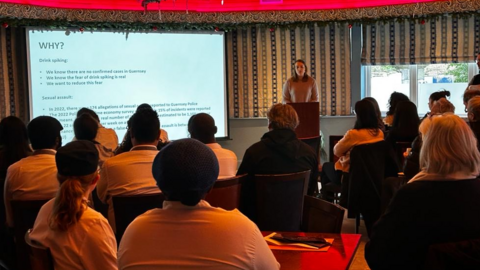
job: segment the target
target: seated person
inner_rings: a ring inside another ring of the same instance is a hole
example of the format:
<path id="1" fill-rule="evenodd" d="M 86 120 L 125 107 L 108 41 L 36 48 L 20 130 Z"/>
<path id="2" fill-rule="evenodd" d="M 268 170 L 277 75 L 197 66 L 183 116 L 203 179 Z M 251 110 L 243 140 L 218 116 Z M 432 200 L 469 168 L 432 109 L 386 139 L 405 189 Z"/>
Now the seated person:
<path id="1" fill-rule="evenodd" d="M 374 226 L 370 241 L 365 248 L 365 258 L 372 270 L 381 269 L 423 269 L 429 246 L 433 244 L 462 241 L 472 239 L 480 239 L 480 181 L 477 177 L 480 173 L 480 154 L 476 146 L 476 139 L 469 127 L 460 117 L 452 114 L 445 114 L 441 117 L 433 118 L 431 127 L 424 136 L 422 150 L 420 154 L 420 163 L 422 171 L 413 178 L 396 193 L 385 213 Z"/>
<path id="2" fill-rule="evenodd" d="M 76 140 L 85 140 L 90 141 L 95 144 L 96 147 L 99 152 L 99 167 L 101 168 L 105 160 L 106 160 L 114 155 L 114 153 L 96 141 L 95 141 L 98 131 L 98 122 L 92 117 L 88 114 L 82 114 L 75 119 L 74 124 L 74 132 Z"/>
<path id="3" fill-rule="evenodd" d="M 399 92 L 393 92 L 390 97 L 388 102 L 389 102 L 388 106 L 389 108 L 384 119 L 384 123 L 387 129 L 391 127 L 393 123 L 393 119 L 397 104 L 402 101 L 410 101 L 408 97 L 404 94 Z"/>
<path id="4" fill-rule="evenodd" d="M 77 113 L 77 117 L 81 116 L 83 114 L 87 114 L 91 116 L 96 121 L 98 126 L 98 130 L 96 136 L 94 140 L 103 146 L 109 152 L 113 153 L 118 146 L 118 137 L 116 133 L 113 129 L 107 128 L 104 127 L 100 122 L 100 120 L 97 114 L 93 110 L 86 108 L 81 108 Z M 74 140 L 76 139 L 75 137 Z"/>
<path id="5" fill-rule="evenodd" d="M 151 173 L 151 167 L 154 159 L 158 152 L 157 145 L 159 138 L 159 130 L 160 123 L 156 111 L 150 110 L 140 110 L 133 115 L 131 119 L 131 128 L 129 132 L 131 136 L 133 147 L 130 151 L 110 158 L 104 162 L 101 172 L 101 177 L 97 186 L 97 194 L 99 199 L 104 203 L 108 203 L 109 207 L 108 212 L 108 220 L 114 231 L 116 231 L 113 205 L 112 200 L 112 196 L 124 196 L 154 194 L 158 194 L 160 192 Z"/>
<path id="6" fill-rule="evenodd" d="M 279 269 L 279 265 L 255 224 L 237 210 L 229 211 L 211 206 L 203 199 L 214 184 L 219 172 L 218 162 L 212 150 L 199 141 L 191 139 L 183 139 L 172 142 L 159 152 L 153 164 L 152 171 L 159 187 L 165 195 L 166 199 L 163 204 L 163 209 L 153 209 L 136 218 L 128 227 L 122 238 L 119 249 L 118 258 L 119 269 L 129 270 L 142 269 L 220 269 L 225 270 L 232 269 Z"/>
<path id="7" fill-rule="evenodd" d="M 62 141 L 60 133 L 63 128 L 60 122 L 55 118 L 48 116 L 39 116 L 30 121 L 27 127 L 28 136 L 34 151 L 32 155 L 22 159 L 10 166 L 7 171 L 4 189 L 4 198 L 6 214 L 6 219 L 8 227 L 14 227 L 13 215 L 10 202 L 13 200 L 47 200 L 53 198 L 57 192 L 59 186 L 57 179 L 57 169 L 55 163 L 55 154 L 57 149 L 62 145 Z"/>
<path id="8" fill-rule="evenodd" d="M 188 126 L 188 130 L 191 136 L 191 138 L 196 139 L 202 142 L 212 149 L 216 156 L 219 163 L 220 170 L 218 179 L 223 179 L 235 176 L 237 169 L 237 158 L 234 152 L 227 149 L 222 148 L 220 144 L 216 143 L 215 136 L 217 132 L 217 128 L 214 121 L 213 117 L 208 114 L 204 113 L 201 113 L 194 115 L 189 119 Z"/>
<path id="9" fill-rule="evenodd" d="M 94 188 L 99 178 L 98 171 L 98 151 L 93 143 L 86 141 L 73 141 L 58 150 L 55 156 L 58 173 L 57 177 L 61 187 L 55 198 L 46 203 L 40 210 L 35 222 L 34 226 L 27 239 L 30 245 L 48 247 L 52 253 L 55 269 L 82 269 L 86 270 L 103 269 L 117 269 L 117 245 L 113 232 L 106 219 L 99 213 L 89 207 L 87 198 Z"/>

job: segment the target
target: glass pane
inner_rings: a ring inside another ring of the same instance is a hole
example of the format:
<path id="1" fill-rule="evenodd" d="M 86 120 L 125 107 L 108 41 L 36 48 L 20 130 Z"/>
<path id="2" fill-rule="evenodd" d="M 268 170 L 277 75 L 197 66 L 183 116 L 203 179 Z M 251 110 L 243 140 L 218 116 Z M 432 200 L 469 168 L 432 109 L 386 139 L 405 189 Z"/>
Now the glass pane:
<path id="1" fill-rule="evenodd" d="M 410 90 L 409 65 L 383 65 L 381 66 L 371 66 L 371 76 L 370 80 L 371 84 L 371 96 L 376 99 L 382 112 L 388 111 L 388 101 L 391 94 L 393 91 L 400 92 L 410 97 Z"/>
<path id="2" fill-rule="evenodd" d="M 449 101 L 455 105 L 455 114 L 460 114 L 464 113 L 463 94 L 468 84 L 468 63 L 451 63 L 449 64 L 440 64 L 418 65 L 417 71 L 418 81 L 418 103 L 417 105 L 419 114 L 422 115 L 429 111 L 428 104 L 430 94 L 437 91 L 444 90 L 450 91 L 451 95 Z"/>

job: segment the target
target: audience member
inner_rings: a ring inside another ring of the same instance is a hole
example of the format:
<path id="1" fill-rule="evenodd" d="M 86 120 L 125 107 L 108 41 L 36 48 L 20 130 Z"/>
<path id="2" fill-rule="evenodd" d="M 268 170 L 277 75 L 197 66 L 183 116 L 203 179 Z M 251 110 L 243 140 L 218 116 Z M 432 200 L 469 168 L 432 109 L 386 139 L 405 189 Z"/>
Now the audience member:
<path id="1" fill-rule="evenodd" d="M 470 127 L 477 139 L 477 147 L 480 151 L 480 96 L 475 96 L 468 101 L 468 114 L 467 112 L 468 122 Z"/>
<path id="2" fill-rule="evenodd" d="M 8 167 L 5 183 L 4 195 L 7 225 L 10 227 L 14 227 L 10 202 L 13 200 L 33 200 L 50 199 L 54 197 L 58 189 L 57 174 L 57 169 L 55 165 L 55 153 L 62 143 L 60 132 L 63 128 L 58 120 L 49 116 L 40 116 L 32 120 L 28 125 L 27 130 L 31 145 L 34 150 L 32 155 L 22 159 Z"/>
<path id="3" fill-rule="evenodd" d="M 129 131 L 130 129 L 130 118 L 127 122 L 127 131 L 125 134 L 121 143 L 115 152 L 115 155 L 118 155 L 124 152 L 128 152 L 133 146 L 131 142 L 131 139 Z M 159 150 L 166 145 L 169 141 L 168 134 L 166 130 L 162 129 L 160 129 L 160 137 L 159 141 L 157 145 L 157 149 Z M 153 109 L 149 104 L 143 103 L 137 107 L 136 112 L 146 109 L 147 110 L 153 110 Z"/>
<path id="4" fill-rule="evenodd" d="M 409 101 L 409 99 L 405 94 L 398 92 L 393 92 L 390 97 L 388 107 L 389 105 L 389 110 L 387 111 L 386 116 L 384 120 L 385 125 L 389 127 L 393 124 L 393 119 L 397 104 L 402 101 Z"/>
<path id="5" fill-rule="evenodd" d="M 411 142 L 418 136 L 418 132 L 420 121 L 418 115 L 417 108 L 415 104 L 409 101 L 403 101 L 399 102 L 395 111 L 394 118 L 392 125 L 385 140 L 391 144 L 395 149 L 396 142 Z"/>
<path id="6" fill-rule="evenodd" d="M 423 269 L 428 249 L 431 244 L 461 241 L 471 239 L 480 239 L 480 181 L 477 177 L 480 173 L 480 154 L 476 146 L 477 142 L 472 132 L 466 123 L 458 116 L 451 114 L 445 114 L 441 117 L 433 118 L 432 126 L 424 136 L 424 141 L 420 156 L 421 171 L 396 193 L 386 212 L 374 226 L 370 242 L 365 246 L 365 257 L 371 269 Z"/>
<path id="7" fill-rule="evenodd" d="M 444 98 L 442 98 L 434 102 L 433 106 L 432 106 L 430 115 L 422 121 L 419 127 L 419 131 L 422 135 L 427 133 L 427 132 L 431 125 L 432 121 L 435 117 L 441 116 L 445 114 L 454 114 L 455 110 L 455 106 L 447 100 Z"/>
<path id="8" fill-rule="evenodd" d="M 480 89 L 466 89 L 463 95 L 463 102 L 465 106 L 465 112 L 467 112 L 468 101 L 475 96 L 480 96 Z M 479 74 L 478 74 L 479 80 L 480 78 Z"/>
<path id="9" fill-rule="evenodd" d="M 92 142 L 79 140 L 71 142 L 59 149 L 55 156 L 56 164 L 58 171 L 58 181 L 60 185 L 59 191 L 55 198 L 46 203 L 39 212 L 32 231 L 27 238 L 30 245 L 49 248 L 52 254 L 55 269 L 117 269 L 117 244 L 111 228 L 105 218 L 99 213 L 89 207 L 87 198 L 94 188 L 99 178 L 98 171 L 98 151 Z"/>
<path id="10" fill-rule="evenodd" d="M 166 199 L 163 205 L 163 209 L 153 209 L 138 217 L 128 226 L 120 244 L 118 256 L 119 269 L 129 270 L 140 269 L 257 269 L 279 269 L 279 265 L 255 224 L 237 210 L 229 211 L 220 208 L 212 207 L 203 199 L 214 184 L 219 172 L 218 162 L 212 150 L 199 141 L 191 139 L 183 139 L 172 142 L 159 152 L 155 159 L 151 170 L 159 188 L 164 192 Z"/>
<path id="11" fill-rule="evenodd" d="M 8 252 L 8 243 L 10 240 L 7 234 L 5 209 L 4 200 L 4 194 L 5 180 L 8 167 L 21 159 L 31 155 L 32 151 L 28 142 L 28 136 L 26 127 L 22 120 L 14 116 L 9 116 L 2 119 L 0 123 L 0 255 L 4 261 L 4 262 L 10 258 L 3 258 L 2 255 Z"/>
<path id="12" fill-rule="evenodd" d="M 212 149 L 216 156 L 219 163 L 220 170 L 218 179 L 222 179 L 231 177 L 236 175 L 237 167 L 237 158 L 234 152 L 230 150 L 222 148 L 220 144 L 216 143 L 215 136 L 217 132 L 217 128 L 214 119 L 208 114 L 204 113 L 201 113 L 191 116 L 188 123 L 188 130 L 190 134 L 191 138 L 196 139 L 200 141 L 205 144 Z"/>
<path id="13" fill-rule="evenodd" d="M 384 132 L 385 132 L 385 125 L 382 118 L 380 109 L 377 101 L 372 97 L 365 97 L 364 99 L 371 102 L 374 106 L 375 110 L 378 120 L 378 128 Z"/>
<path id="14" fill-rule="evenodd" d="M 99 143 L 95 140 L 98 130 L 98 123 L 91 115 L 87 114 L 82 114 L 75 119 L 74 124 L 74 130 L 75 138 L 79 140 L 86 140 L 94 143 L 99 153 L 99 167 L 101 168 L 105 160 L 106 160 L 114 155 L 112 151 Z"/>
<path id="15" fill-rule="evenodd" d="M 159 138 L 160 125 L 157 113 L 152 110 L 140 110 L 133 115 L 131 119 L 131 127 L 129 131 L 133 146 L 131 150 L 120 155 L 115 156 L 105 161 L 101 171 L 101 176 L 97 186 L 97 193 L 100 200 L 105 203 L 109 204 L 108 218 L 111 225 L 115 232 L 115 225 L 112 201 L 112 196 L 125 195 L 155 194 L 160 192 L 151 173 L 151 166 L 156 154 L 158 153 L 157 146 Z"/>
<path id="16" fill-rule="evenodd" d="M 97 114 L 93 110 L 86 108 L 81 108 L 77 113 L 77 117 L 81 116 L 83 114 L 88 114 L 95 119 L 98 125 L 97 136 L 96 134 L 95 141 L 97 142 L 103 146 L 104 146 L 106 150 L 113 153 L 114 151 L 118 146 L 118 137 L 116 133 L 113 129 L 107 128 L 104 127 L 100 122 L 100 120 Z"/>
<path id="17" fill-rule="evenodd" d="M 287 104 L 276 104 L 271 106 L 267 114 L 269 131 L 262 136 L 261 140 L 248 148 L 245 153 L 241 164 L 237 172 L 237 176 L 248 173 L 249 175 L 260 174 L 283 174 L 299 172 L 310 170 L 310 176 L 308 189 L 307 193 L 312 196 L 318 192 L 318 186 L 317 182 L 318 172 L 318 162 L 317 155 L 311 147 L 298 139 L 294 131 L 299 123 L 298 116 L 293 107 Z M 251 220 L 257 222 L 256 211 L 257 208 L 255 183 L 250 179 L 242 184 L 241 201 L 240 210 Z"/>
<path id="18" fill-rule="evenodd" d="M 430 111 L 431 111 L 435 101 L 437 101 L 442 98 L 445 98 L 450 97 L 450 92 L 446 90 L 441 90 L 443 91 L 438 91 L 434 92 L 429 96 L 429 100 L 428 105 Z M 432 112 L 427 112 L 423 118 L 422 119 L 422 120 L 429 116 L 431 113 Z"/>
<path id="19" fill-rule="evenodd" d="M 369 101 L 364 99 L 355 103 L 356 122 L 353 129 L 348 130 L 344 136 L 334 147 L 334 153 L 339 159 L 336 163 L 330 162 L 323 163 L 322 169 L 321 180 L 322 188 L 331 182 L 337 185 L 341 185 L 342 175 L 349 172 L 350 158 L 350 151 L 357 145 L 373 143 L 384 140 L 384 134 L 378 127 L 378 118 L 374 106 L 371 101 Z M 321 191 L 326 195 L 324 191 Z"/>
<path id="20" fill-rule="evenodd" d="M 469 83 L 468 86 L 476 85 L 480 85 L 480 74 L 478 74 L 474 76 Z M 475 61 L 477 66 L 480 70 L 480 53 L 476 55 Z"/>

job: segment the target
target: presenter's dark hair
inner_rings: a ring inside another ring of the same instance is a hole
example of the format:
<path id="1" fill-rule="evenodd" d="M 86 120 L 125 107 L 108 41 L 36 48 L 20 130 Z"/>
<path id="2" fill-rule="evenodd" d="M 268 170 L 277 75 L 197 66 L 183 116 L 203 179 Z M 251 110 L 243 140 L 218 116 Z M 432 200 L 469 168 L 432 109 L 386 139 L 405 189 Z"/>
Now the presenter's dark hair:
<path id="1" fill-rule="evenodd" d="M 353 129 L 369 129 L 372 134 L 376 136 L 379 132 L 378 125 L 378 121 L 374 106 L 371 101 L 363 99 L 364 100 L 357 101 L 355 105 L 356 121 Z"/>
<path id="2" fill-rule="evenodd" d="M 389 115 L 393 115 L 395 112 L 396 107 L 399 102 L 404 101 L 409 101 L 409 97 L 404 94 L 399 92 L 393 92 L 390 97 L 388 103 L 389 101 L 388 107 L 389 105 L 389 109 L 386 114 Z"/>
<path id="3" fill-rule="evenodd" d="M 130 121 L 130 127 L 132 138 L 134 138 L 140 143 L 150 143 L 156 141 L 159 137 L 160 127 L 160 123 L 157 112 L 153 110 L 141 110 L 132 115 Z"/>
<path id="4" fill-rule="evenodd" d="M 304 82 L 308 81 L 308 75 L 307 73 L 308 69 L 304 60 L 300 59 L 297 59 L 294 64 L 294 77 L 293 81 L 296 82 L 300 81 L 299 80 L 298 76 L 296 72 L 295 64 L 298 63 L 302 63 L 304 65 L 305 69 L 305 73 L 302 79 L 303 83 Z"/>
<path id="5" fill-rule="evenodd" d="M 450 92 L 446 90 L 444 90 L 440 91 L 434 92 L 430 95 L 429 100 L 434 101 L 436 101 L 442 98 L 445 98 L 450 97 Z"/>
<path id="6" fill-rule="evenodd" d="M 94 118 L 97 122 L 100 122 L 100 120 L 98 116 L 95 112 L 95 111 L 92 110 L 88 108 L 86 108 L 84 107 L 79 110 L 78 109 L 77 116 L 78 117 L 83 114 L 88 114 Z"/>
<path id="7" fill-rule="evenodd" d="M 95 138 L 97 134 L 98 128 L 98 122 L 89 114 L 82 114 L 75 119 L 74 124 L 74 132 L 76 139 L 81 140 L 93 141 Z"/>

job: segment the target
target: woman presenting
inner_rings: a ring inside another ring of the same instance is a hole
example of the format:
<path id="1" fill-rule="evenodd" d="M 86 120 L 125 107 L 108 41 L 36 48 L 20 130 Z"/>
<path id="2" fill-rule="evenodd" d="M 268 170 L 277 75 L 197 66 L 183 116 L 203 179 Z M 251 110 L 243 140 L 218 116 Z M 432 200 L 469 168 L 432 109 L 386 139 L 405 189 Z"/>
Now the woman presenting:
<path id="1" fill-rule="evenodd" d="M 295 62 L 294 69 L 295 67 L 295 72 L 294 76 L 288 79 L 285 83 L 283 87 L 283 103 L 313 102 L 319 102 L 319 97 L 316 82 L 314 79 L 306 74 L 307 69 L 304 61 L 300 59 Z"/>

